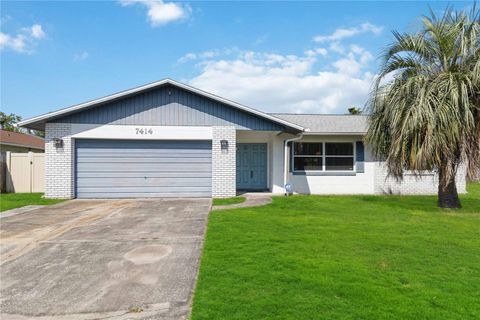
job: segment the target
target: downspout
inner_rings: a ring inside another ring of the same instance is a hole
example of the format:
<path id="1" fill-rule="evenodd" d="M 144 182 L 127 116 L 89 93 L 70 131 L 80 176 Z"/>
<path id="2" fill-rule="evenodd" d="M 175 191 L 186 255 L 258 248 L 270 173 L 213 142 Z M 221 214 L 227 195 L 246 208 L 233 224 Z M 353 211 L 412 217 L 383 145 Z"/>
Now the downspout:
<path id="1" fill-rule="evenodd" d="M 289 172 L 288 167 L 288 143 L 291 142 L 299 140 L 303 138 L 303 133 L 302 131 L 299 135 L 293 138 L 284 140 L 284 189 L 285 195 L 287 195 L 287 191 L 286 188 L 288 172 Z"/>

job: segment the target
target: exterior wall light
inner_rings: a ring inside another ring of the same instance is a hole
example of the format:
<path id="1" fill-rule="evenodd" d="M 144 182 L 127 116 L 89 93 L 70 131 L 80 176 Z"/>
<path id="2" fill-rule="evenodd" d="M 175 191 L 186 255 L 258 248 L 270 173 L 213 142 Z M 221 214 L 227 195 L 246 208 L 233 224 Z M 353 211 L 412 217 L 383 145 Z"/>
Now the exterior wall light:
<path id="1" fill-rule="evenodd" d="M 57 148 L 62 148 L 63 146 L 63 140 L 59 138 L 53 138 L 54 146 Z"/>
<path id="2" fill-rule="evenodd" d="M 229 144 L 228 146 L 228 141 L 226 140 L 221 140 L 220 142 L 221 146 L 221 150 L 228 150 Z"/>

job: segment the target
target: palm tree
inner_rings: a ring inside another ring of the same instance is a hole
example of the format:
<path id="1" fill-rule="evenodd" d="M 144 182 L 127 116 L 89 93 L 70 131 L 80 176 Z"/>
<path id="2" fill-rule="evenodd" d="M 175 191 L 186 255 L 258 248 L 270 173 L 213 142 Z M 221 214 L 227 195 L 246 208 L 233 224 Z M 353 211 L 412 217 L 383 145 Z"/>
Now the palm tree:
<path id="1" fill-rule="evenodd" d="M 395 40 L 385 51 L 381 71 L 373 87 L 369 104 L 370 124 L 366 139 L 372 146 L 374 156 L 385 160 L 390 175 L 401 180 L 405 169 L 411 170 L 416 174 L 420 174 L 422 170 L 437 170 L 439 175 L 438 198 L 438 206 L 446 208 L 457 208 L 461 206 L 455 183 L 455 175 L 460 165 L 467 164 L 467 172 L 472 175 L 480 171 L 480 56 L 479 40 L 480 28 L 478 11 L 475 5 L 471 12 L 455 12 L 448 8 L 442 18 L 436 17 L 432 11 L 429 17 L 423 17 L 421 30 L 413 34 L 404 34 L 393 32 Z"/>

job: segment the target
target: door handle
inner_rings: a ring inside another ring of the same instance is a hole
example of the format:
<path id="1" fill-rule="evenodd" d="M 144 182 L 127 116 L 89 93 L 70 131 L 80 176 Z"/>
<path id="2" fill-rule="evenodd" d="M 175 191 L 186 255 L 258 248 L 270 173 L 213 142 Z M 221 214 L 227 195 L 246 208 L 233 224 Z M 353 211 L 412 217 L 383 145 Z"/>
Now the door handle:
<path id="1" fill-rule="evenodd" d="M 253 170 L 251 170 L 250 173 L 250 178 L 253 178 Z"/>

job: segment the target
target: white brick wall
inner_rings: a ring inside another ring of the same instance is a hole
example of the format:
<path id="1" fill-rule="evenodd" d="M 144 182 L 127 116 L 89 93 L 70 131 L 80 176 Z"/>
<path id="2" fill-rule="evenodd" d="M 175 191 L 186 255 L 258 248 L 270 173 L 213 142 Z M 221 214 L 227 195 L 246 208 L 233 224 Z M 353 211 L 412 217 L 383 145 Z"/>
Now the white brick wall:
<path id="1" fill-rule="evenodd" d="M 419 177 L 412 174 L 405 174 L 403 181 L 397 181 L 392 177 L 387 177 L 387 167 L 381 162 L 377 162 L 375 168 L 375 194 L 397 194 L 414 195 L 437 194 L 438 190 L 438 175 L 433 173 L 428 173 Z M 456 177 L 457 193 L 466 193 L 466 167 L 462 165 L 459 168 Z"/>
<path id="2" fill-rule="evenodd" d="M 45 198 L 57 198 L 70 199 L 74 197 L 74 150 L 73 139 L 71 139 L 71 124 L 57 123 L 47 123 L 45 130 Z M 63 146 L 61 149 L 54 146 L 53 138 L 59 138 L 63 140 Z"/>
<path id="3" fill-rule="evenodd" d="M 225 126 L 217 127 L 213 127 L 212 150 L 212 196 L 215 198 L 226 198 L 236 196 L 236 131 L 234 127 Z M 220 140 L 227 140 L 229 145 L 228 150 L 221 150 Z"/>

